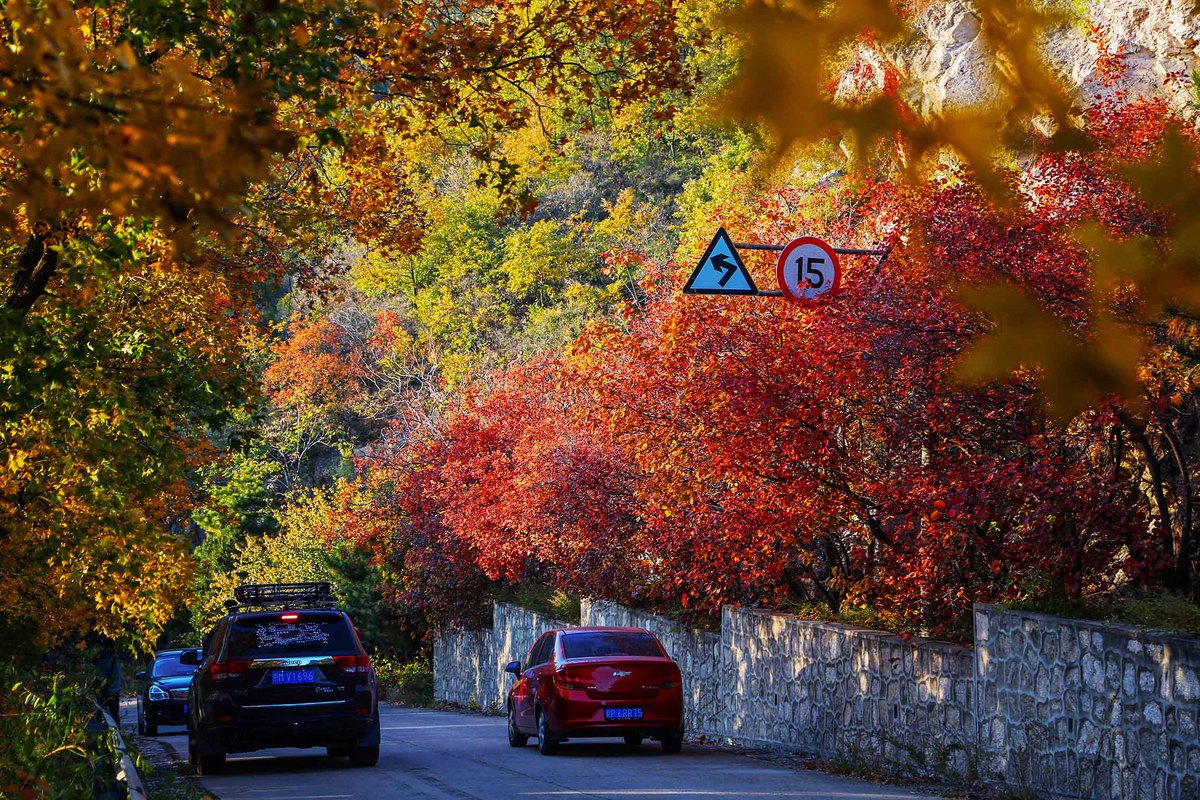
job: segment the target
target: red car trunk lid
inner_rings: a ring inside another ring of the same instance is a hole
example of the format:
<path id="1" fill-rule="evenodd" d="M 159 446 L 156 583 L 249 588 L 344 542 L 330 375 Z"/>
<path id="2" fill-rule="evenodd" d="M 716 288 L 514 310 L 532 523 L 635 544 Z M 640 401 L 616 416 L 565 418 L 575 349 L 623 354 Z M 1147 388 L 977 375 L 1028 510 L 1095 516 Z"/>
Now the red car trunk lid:
<path id="1" fill-rule="evenodd" d="M 679 684 L 679 670 L 669 658 L 628 657 L 575 661 L 567 662 L 555 672 L 555 685 L 562 689 L 586 691 L 589 698 L 600 700 L 623 700 L 652 698 L 665 689 L 677 688 Z"/>

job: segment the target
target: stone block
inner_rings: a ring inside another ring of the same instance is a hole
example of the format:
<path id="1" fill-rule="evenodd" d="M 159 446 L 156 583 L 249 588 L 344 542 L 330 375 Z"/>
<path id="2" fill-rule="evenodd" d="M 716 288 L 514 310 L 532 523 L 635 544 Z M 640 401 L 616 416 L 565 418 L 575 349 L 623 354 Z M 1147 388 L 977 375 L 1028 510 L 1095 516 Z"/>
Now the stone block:
<path id="1" fill-rule="evenodd" d="M 1197 715 L 1195 711 L 1187 709 L 1178 709 L 1177 712 L 1176 724 L 1180 738 L 1186 741 L 1197 736 Z"/>
<path id="2" fill-rule="evenodd" d="M 1200 680 L 1197 676 L 1197 668 L 1191 668 L 1178 664 L 1173 671 L 1174 693 L 1178 699 L 1188 702 L 1194 702 L 1200 699 Z"/>
<path id="3" fill-rule="evenodd" d="M 1120 693 L 1122 674 L 1120 657 L 1114 654 L 1110 653 L 1105 656 L 1104 662 L 1105 664 L 1105 680 L 1106 690 L 1116 693 Z"/>
<path id="4" fill-rule="evenodd" d="M 1058 630 L 1058 637 L 1061 644 L 1061 657 L 1066 662 L 1072 662 L 1078 659 L 1079 655 L 1078 641 L 1071 628 L 1065 625 L 1061 625 Z"/>
<path id="5" fill-rule="evenodd" d="M 1099 694 L 1104 692 L 1105 684 L 1104 666 L 1102 661 L 1090 652 L 1083 656 L 1082 664 L 1084 685 L 1093 692 Z"/>

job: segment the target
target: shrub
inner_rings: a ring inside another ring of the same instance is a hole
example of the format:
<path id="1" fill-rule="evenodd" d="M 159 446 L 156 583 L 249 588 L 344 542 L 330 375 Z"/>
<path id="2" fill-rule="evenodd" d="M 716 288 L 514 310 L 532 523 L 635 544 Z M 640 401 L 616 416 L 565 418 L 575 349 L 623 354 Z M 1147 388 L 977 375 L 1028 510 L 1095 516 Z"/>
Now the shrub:
<path id="1" fill-rule="evenodd" d="M 62 800 L 100 796 L 112 789 L 115 779 L 116 747 L 111 733 L 88 725 L 96 713 L 96 707 L 85 695 L 82 682 L 64 674 L 41 680 L 19 675 L 11 669 L 0 668 L 0 678 L 4 691 L 0 693 L 0 797 L 18 797 L 30 800 Z"/>
<path id="2" fill-rule="evenodd" d="M 377 677 L 384 697 L 389 701 L 412 706 L 425 707 L 432 706 L 434 701 L 434 677 L 432 668 L 428 663 L 421 661 L 402 663 L 393 657 L 381 656 L 374 659 Z"/>
<path id="3" fill-rule="evenodd" d="M 1150 628 L 1194 634 L 1200 634 L 1200 606 L 1179 595 L 1166 592 L 1129 597 L 1123 600 L 1109 616 L 1110 620 Z"/>
<path id="4" fill-rule="evenodd" d="M 528 583 L 514 586 L 501 593 L 499 599 L 563 622 L 578 624 L 581 620 L 581 601 L 579 597 L 541 584 Z"/>

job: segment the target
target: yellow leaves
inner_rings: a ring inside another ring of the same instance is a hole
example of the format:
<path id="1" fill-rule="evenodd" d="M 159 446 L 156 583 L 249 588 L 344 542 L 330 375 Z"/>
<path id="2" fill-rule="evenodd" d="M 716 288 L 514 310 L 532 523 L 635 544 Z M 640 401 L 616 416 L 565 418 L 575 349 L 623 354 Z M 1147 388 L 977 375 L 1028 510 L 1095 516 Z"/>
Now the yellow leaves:
<path id="1" fill-rule="evenodd" d="M 917 157 L 945 146 L 954 148 L 973 169 L 990 172 L 1001 143 L 1026 136 L 1028 122 L 1036 116 L 1050 119 L 1056 131 L 1052 142 L 1064 146 L 1086 146 L 1076 123 L 1074 104 L 1045 64 L 1038 47 L 1043 33 L 1065 21 L 1061 14 L 1017 0 L 982 0 L 974 4 L 992 57 L 998 95 L 971 108 L 951 109 L 935 118 L 923 118 L 904 98 L 919 88 L 885 84 L 884 96 L 860 103 L 835 99 L 827 87 L 845 61 L 844 51 L 854 42 L 868 42 L 896 82 L 905 79 L 898 66 L 887 59 L 886 52 L 902 50 L 907 34 L 902 21 L 883 0 L 857 0 L 829 4 L 752 2 L 729 18 L 730 25 L 747 39 L 740 73 L 725 106 L 736 119 L 765 121 L 777 136 L 779 152 L 785 152 L 794 142 L 818 140 L 832 134 L 852 134 L 861 155 L 876 143 L 901 133 Z"/>
<path id="2" fill-rule="evenodd" d="M 1113 396 L 1135 399 L 1139 396 L 1138 364 L 1144 343 L 1126 327 L 1109 318 L 1100 320 L 1089 333 L 1069 330 L 1059 318 L 1013 287 L 1002 284 L 984 288 L 971 287 L 960 290 L 964 301 L 988 316 L 995 326 L 993 332 L 983 337 L 956 365 L 956 377 L 967 383 L 983 383 L 1007 379 L 1012 372 L 1038 367 L 1046 412 L 1061 419 L 1070 419 L 1100 399 Z"/>
<path id="3" fill-rule="evenodd" d="M 1061 81 L 1052 75 L 1040 50 L 1045 34 L 1070 22 L 1065 11 L 1042 5 L 1034 5 L 1024 0 L 987 0 L 974 4 L 981 19 L 981 30 L 992 49 L 996 73 L 1001 82 L 1005 98 L 1003 109 L 1007 114 L 1003 127 L 1011 136 L 1035 116 L 1048 116 L 1057 129 L 1053 140 L 1060 145 L 1077 148 L 1085 144 L 1076 123 L 1074 105 L 1063 88 Z"/>
<path id="4" fill-rule="evenodd" d="M 307 24 L 301 24 L 292 31 L 291 38 L 293 42 L 302 47 L 306 45 L 310 39 L 310 33 Z"/>
<path id="5" fill-rule="evenodd" d="M 123 69 L 129 70 L 134 69 L 137 65 L 137 59 L 133 52 L 132 48 L 128 42 L 122 42 L 112 51 L 112 58 L 115 63 Z"/>
<path id="6" fill-rule="evenodd" d="M 901 22 L 883 0 L 853 0 L 831 4 L 832 11 L 822 13 L 820 4 L 801 2 L 776 5 L 753 3 L 728 18 L 731 26 L 748 40 L 740 73 L 725 104 L 728 112 L 742 120 L 765 120 L 777 135 L 778 152 L 783 152 L 799 141 L 810 141 L 828 136 L 835 126 L 857 127 L 867 143 L 887 126 L 887 113 L 874 104 L 856 110 L 836 103 L 824 87 L 841 46 L 850 38 L 867 32 L 887 40 L 901 30 Z"/>
<path id="7" fill-rule="evenodd" d="M 1187 143 L 1177 128 L 1168 130 L 1160 155 L 1153 160 L 1128 166 L 1124 170 L 1126 178 L 1139 189 L 1146 201 L 1163 210 L 1168 231 L 1159 245 L 1165 252 L 1155 252 L 1156 269 L 1144 268 L 1138 282 L 1143 301 L 1152 313 L 1162 308 L 1200 309 L 1200 173 L 1195 150 Z"/>

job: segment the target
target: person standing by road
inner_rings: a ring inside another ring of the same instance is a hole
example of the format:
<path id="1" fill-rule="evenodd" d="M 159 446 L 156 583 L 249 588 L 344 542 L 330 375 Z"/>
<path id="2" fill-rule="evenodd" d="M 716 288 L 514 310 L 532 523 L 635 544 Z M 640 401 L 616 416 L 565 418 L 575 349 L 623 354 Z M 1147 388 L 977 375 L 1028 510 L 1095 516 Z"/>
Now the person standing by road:
<path id="1" fill-rule="evenodd" d="M 121 669 L 114 642 L 106 637 L 101 640 L 98 654 L 93 660 L 95 671 L 93 683 L 97 701 L 112 717 L 119 727 L 120 718 Z"/>

